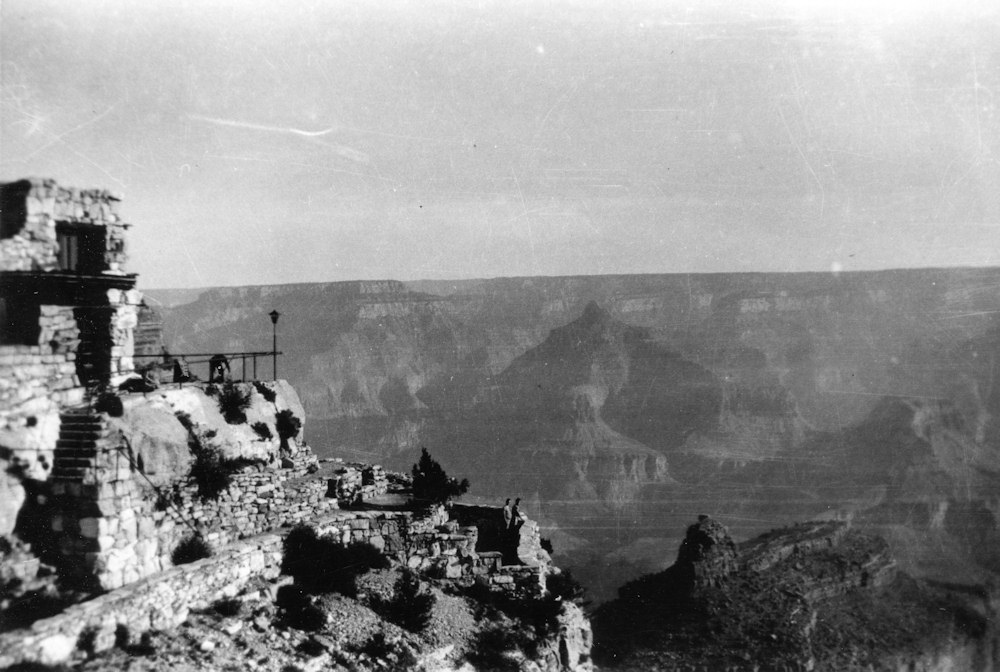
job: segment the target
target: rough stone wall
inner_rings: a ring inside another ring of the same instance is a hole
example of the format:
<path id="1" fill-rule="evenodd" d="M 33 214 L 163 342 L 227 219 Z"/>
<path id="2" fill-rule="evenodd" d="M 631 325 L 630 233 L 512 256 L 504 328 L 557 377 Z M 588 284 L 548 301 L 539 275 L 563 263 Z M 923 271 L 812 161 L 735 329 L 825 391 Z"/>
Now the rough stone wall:
<path id="1" fill-rule="evenodd" d="M 52 527 L 68 573 L 85 584 L 92 580 L 103 590 L 114 589 L 172 567 L 171 555 L 183 538 L 198 534 L 215 547 L 221 547 L 239 539 L 300 522 L 338 508 L 337 500 L 325 498 L 325 485 L 320 481 L 300 485 L 292 496 L 287 496 L 283 485 L 288 479 L 304 473 L 315 460 L 310 451 L 303 449 L 293 460 L 293 469 L 247 467 L 231 477 L 231 484 L 215 501 L 199 498 L 196 484 L 188 482 L 172 490 L 165 489 L 158 492 L 144 482 L 127 454 L 121 450 L 109 450 L 104 454 L 102 475 L 91 483 L 55 482 L 51 487 L 56 513 L 52 518 Z"/>
<path id="2" fill-rule="evenodd" d="M 53 404 L 64 405 L 78 402 L 82 397 L 75 369 L 75 348 L 79 341 L 79 332 L 71 306 L 42 305 L 39 309 L 39 335 L 36 343 L 0 346 L 0 424 L 11 418 L 19 418 L 18 422 Z M 0 435 L 2 445 L 10 447 L 26 439 L 13 436 Z M 55 448 L 54 436 L 47 449 Z"/>
<path id="3" fill-rule="evenodd" d="M 26 660 L 55 665 L 67 659 L 85 636 L 98 652 L 113 647 L 119 627 L 124 626 L 133 639 L 145 631 L 169 629 L 183 622 L 192 609 L 205 608 L 220 599 L 237 595 L 252 577 L 275 578 L 279 575 L 283 557 L 283 532 L 263 534 L 230 544 L 206 559 L 171 568 L 67 609 L 59 615 L 35 622 L 29 629 L 0 634 L 0 669 Z M 446 578 L 485 576 L 497 590 L 521 590 L 526 595 L 538 595 L 545 586 L 539 583 L 540 568 L 527 566 L 501 567 L 488 556 L 479 560 L 471 549 L 475 543 L 475 529 L 461 529 L 442 506 L 423 514 L 401 511 L 339 511 L 307 521 L 320 535 L 332 537 L 343 544 L 366 542 L 424 572 Z M 549 669 L 587 669 L 591 639 L 589 623 L 575 605 L 565 605 L 560 616 L 558 632 L 541 656 L 563 664 Z"/>
<path id="4" fill-rule="evenodd" d="M 105 650 L 114 646 L 117 627 L 124 626 L 132 637 L 152 629 L 163 630 L 176 626 L 185 620 L 190 610 L 207 607 L 218 599 L 234 596 L 253 577 L 273 578 L 279 576 L 282 553 L 282 536 L 269 533 L 229 547 L 206 559 L 175 567 L 124 588 L 71 607 L 56 616 L 35 622 L 28 631 L 16 631 L 0 635 L 0 669 L 24 661 L 34 661 L 46 664 L 54 664 L 64 661 L 77 646 L 82 634 L 92 634 L 95 650 Z"/>
<path id="5" fill-rule="evenodd" d="M 142 301 L 142 294 L 134 289 L 128 290 L 108 289 L 107 295 L 111 313 L 109 324 L 111 349 L 108 373 L 112 384 L 116 384 L 135 371 L 133 356 L 134 352 L 134 332 L 138 325 L 138 311 Z"/>
<path id="6" fill-rule="evenodd" d="M 461 525 L 478 527 L 479 533 L 478 552 L 506 552 L 509 539 L 504 530 L 504 519 L 501 507 L 452 504 L 452 515 Z M 519 562 L 532 566 L 551 565 L 551 559 L 546 551 L 542 548 L 540 531 L 536 521 L 525 519 L 514 542 L 514 554 Z"/>
<path id="7" fill-rule="evenodd" d="M 282 459 L 280 440 L 260 438 L 246 422 L 230 426 L 221 416 L 216 399 L 195 386 L 143 394 L 125 395 L 122 417 L 103 418 L 108 430 L 97 433 L 89 449 L 78 448 L 57 454 L 57 461 L 79 465 L 70 478 L 61 474 L 49 484 L 52 536 L 66 574 L 82 584 L 110 590 L 171 567 L 171 553 L 184 537 L 199 534 L 215 547 L 338 509 L 337 499 L 326 497 L 327 485 L 323 479 L 306 477 L 319 466 L 311 450 L 290 439 Z M 230 485 L 214 499 L 203 498 L 189 472 L 194 461 L 191 442 L 217 450 L 224 458 L 251 461 L 230 475 Z M 301 417 L 302 408 L 287 382 L 265 383 L 275 393 L 274 402 L 267 401 L 253 385 L 245 385 L 252 402 L 246 412 L 248 420 L 266 423 L 273 435 L 276 412 L 287 409 Z"/>
<path id="8" fill-rule="evenodd" d="M 328 480 L 327 497 L 334 497 L 343 505 L 349 505 L 386 494 L 388 490 L 388 481 L 386 473 L 381 465 L 370 465 L 358 463 L 346 463 L 335 471 L 335 476 Z"/>
<path id="9" fill-rule="evenodd" d="M 55 271 L 58 265 L 57 222 L 101 226 L 105 228 L 104 272 L 122 273 L 125 260 L 124 232 L 127 227 L 121 220 L 118 213 L 119 198 L 107 191 L 71 189 L 58 186 L 54 180 L 31 179 L 3 185 L 4 208 L 10 213 L 4 219 L 3 237 L 0 241 L 0 269 L 11 271 Z M 14 216 L 23 216 L 22 221 L 12 221 Z"/>
<path id="10" fill-rule="evenodd" d="M 0 346 L 0 537 L 13 533 L 18 513 L 25 500 L 22 479 L 44 481 L 51 472 L 60 425 L 59 412 L 61 407 L 80 403 L 85 393 L 76 375 L 75 350 L 79 335 L 71 307 L 43 305 L 39 307 L 38 344 Z"/>

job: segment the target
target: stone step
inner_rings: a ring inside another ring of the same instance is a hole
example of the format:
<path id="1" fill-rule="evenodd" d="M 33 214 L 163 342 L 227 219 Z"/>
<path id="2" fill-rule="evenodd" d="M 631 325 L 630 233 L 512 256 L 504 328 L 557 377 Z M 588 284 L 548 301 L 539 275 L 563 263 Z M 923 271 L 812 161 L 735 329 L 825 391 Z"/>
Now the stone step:
<path id="1" fill-rule="evenodd" d="M 59 438 L 56 444 L 56 450 L 67 449 L 88 449 L 97 450 L 97 441 L 93 439 Z"/>
<path id="2" fill-rule="evenodd" d="M 96 455 L 90 457 L 74 455 L 64 455 L 56 453 L 53 463 L 53 468 L 60 467 L 71 467 L 85 469 L 94 466 Z"/>
<path id="3" fill-rule="evenodd" d="M 107 433 L 104 431 L 68 431 L 64 429 L 60 431 L 59 439 L 69 441 L 94 442 L 107 437 Z"/>
<path id="4" fill-rule="evenodd" d="M 53 481 L 69 481 L 78 482 L 82 480 L 85 474 L 85 470 L 71 469 L 54 469 L 50 475 L 48 480 Z"/>
<path id="5" fill-rule="evenodd" d="M 106 430 L 108 426 L 105 420 L 89 416 L 81 416 L 77 417 L 60 417 L 60 425 L 63 430 L 68 429 L 77 431 L 88 430 Z"/>
<path id="6" fill-rule="evenodd" d="M 54 455 L 54 459 L 59 459 L 60 457 L 73 458 L 96 458 L 98 454 L 98 449 L 91 447 L 61 447 L 57 445 L 57 448 Z"/>

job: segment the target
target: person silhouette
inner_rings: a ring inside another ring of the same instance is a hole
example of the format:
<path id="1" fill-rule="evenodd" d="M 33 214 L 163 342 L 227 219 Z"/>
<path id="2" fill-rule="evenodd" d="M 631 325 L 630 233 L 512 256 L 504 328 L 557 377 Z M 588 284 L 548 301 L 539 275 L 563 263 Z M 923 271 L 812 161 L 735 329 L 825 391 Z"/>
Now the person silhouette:
<path id="1" fill-rule="evenodd" d="M 519 509 L 520 498 L 516 498 L 511 513 L 511 519 L 508 528 L 511 532 L 516 532 L 523 525 L 524 521 Z"/>

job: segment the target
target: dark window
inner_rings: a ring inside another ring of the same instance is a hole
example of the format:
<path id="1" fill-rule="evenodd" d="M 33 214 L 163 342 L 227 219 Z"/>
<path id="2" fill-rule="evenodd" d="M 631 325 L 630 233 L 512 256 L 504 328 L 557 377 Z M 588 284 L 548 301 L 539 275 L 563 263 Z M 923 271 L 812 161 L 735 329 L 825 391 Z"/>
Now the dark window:
<path id="1" fill-rule="evenodd" d="M 80 237 L 78 233 L 74 231 L 64 231 L 57 231 L 57 241 L 59 249 L 58 256 L 58 265 L 60 270 L 69 271 L 77 271 L 79 264 L 79 257 Z"/>
<path id="2" fill-rule="evenodd" d="M 106 269 L 105 252 L 105 232 L 104 227 L 90 225 L 80 226 L 64 223 L 57 223 L 58 261 L 59 270 L 87 274 L 96 274 Z"/>

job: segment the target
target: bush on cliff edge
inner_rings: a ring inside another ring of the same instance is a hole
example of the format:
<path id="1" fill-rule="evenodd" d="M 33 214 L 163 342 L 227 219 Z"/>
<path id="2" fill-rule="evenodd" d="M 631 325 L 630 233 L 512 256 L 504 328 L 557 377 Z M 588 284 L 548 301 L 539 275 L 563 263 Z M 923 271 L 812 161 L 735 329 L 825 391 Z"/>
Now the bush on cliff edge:
<path id="1" fill-rule="evenodd" d="M 247 422 L 246 411 L 251 405 L 251 395 L 240 386 L 230 380 L 226 380 L 222 385 L 217 401 L 221 412 L 227 424 L 241 424 Z"/>

